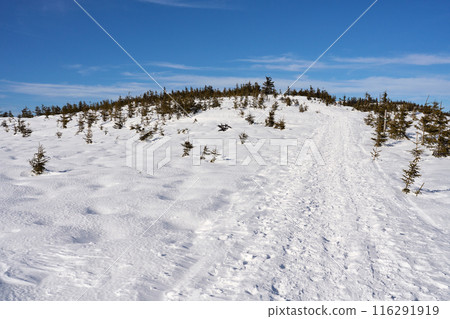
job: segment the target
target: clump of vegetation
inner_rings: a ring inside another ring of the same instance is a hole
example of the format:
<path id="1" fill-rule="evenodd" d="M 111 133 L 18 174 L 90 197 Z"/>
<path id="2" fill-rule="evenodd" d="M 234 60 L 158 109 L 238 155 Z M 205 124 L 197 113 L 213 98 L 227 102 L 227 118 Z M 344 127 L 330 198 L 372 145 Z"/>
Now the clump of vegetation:
<path id="1" fill-rule="evenodd" d="M 232 127 L 227 124 L 219 124 L 218 127 L 219 127 L 219 131 L 226 131 Z"/>
<path id="2" fill-rule="evenodd" d="M 284 130 L 285 128 L 285 123 L 284 119 L 280 119 L 279 121 L 274 123 L 273 127 L 277 129 Z"/>
<path id="3" fill-rule="evenodd" d="M 62 132 L 58 131 L 57 130 L 56 135 L 58 138 L 59 140 L 62 136 Z"/>
<path id="4" fill-rule="evenodd" d="M 50 158 L 45 155 L 45 151 L 44 147 L 40 144 L 39 143 L 38 150 L 34 155 L 33 157 L 29 162 L 32 168 L 32 172 L 36 175 L 40 175 L 46 170 L 45 166 L 47 162 L 48 162 Z"/>
<path id="5" fill-rule="evenodd" d="M 243 144 L 244 144 L 248 138 L 248 135 L 244 132 L 239 135 L 239 137 L 242 145 Z"/>
<path id="6" fill-rule="evenodd" d="M 212 157 L 210 161 L 212 163 L 214 163 L 219 155 L 220 155 L 217 150 L 217 148 L 215 148 L 215 149 L 210 152 L 210 153 Z"/>
<path id="7" fill-rule="evenodd" d="M 250 112 L 245 118 L 246 121 L 251 125 L 255 123 L 255 119 L 253 115 Z"/>
<path id="8" fill-rule="evenodd" d="M 181 144 L 183 147 L 183 152 L 182 157 L 189 156 L 190 154 L 190 150 L 194 148 L 193 144 L 188 140 Z"/>
<path id="9" fill-rule="evenodd" d="M 375 121 L 376 123 L 375 119 L 376 120 L 372 112 L 370 112 L 364 119 L 365 124 L 369 126 L 372 126 L 373 128 Z"/>
<path id="10" fill-rule="evenodd" d="M 405 109 L 406 108 L 401 108 L 400 111 L 396 112 L 393 118 L 389 121 L 388 125 L 389 129 L 388 128 L 389 137 L 396 140 L 407 139 L 408 139 L 406 132 L 408 128 L 412 125 L 413 121 L 407 120 L 407 116 L 408 114 Z"/>
<path id="11" fill-rule="evenodd" d="M 16 134 L 18 130 L 21 133 L 23 137 L 28 137 L 31 135 L 32 131 L 24 120 L 20 117 L 19 117 L 17 122 L 17 126 L 15 128 L 15 132 Z"/>
<path id="12" fill-rule="evenodd" d="M 9 133 L 9 128 L 8 124 L 6 120 L 3 120 L 1 124 L 1 125 L 7 133 L 8 131 Z"/>
<path id="13" fill-rule="evenodd" d="M 377 160 L 380 157 L 381 149 L 375 146 L 371 152 L 372 157 L 373 161 Z"/>
<path id="14" fill-rule="evenodd" d="M 120 110 L 116 110 L 114 116 L 114 123 L 113 128 L 116 129 L 121 129 L 125 126 L 127 118 L 122 115 L 121 108 Z"/>
<path id="15" fill-rule="evenodd" d="M 140 133 L 140 135 L 139 140 L 143 141 L 147 141 L 149 139 L 153 138 L 154 132 L 154 130 L 152 129 L 150 130 L 146 130 L 148 131 L 142 130 Z"/>
<path id="16" fill-rule="evenodd" d="M 304 113 L 302 112 L 306 112 L 308 110 L 308 106 L 305 104 L 303 104 L 299 106 L 299 112 Z"/>
<path id="17" fill-rule="evenodd" d="M 185 129 L 177 129 L 177 133 L 179 134 L 183 133 L 181 134 L 185 134 L 189 132 L 189 129 L 187 128 L 183 128 Z"/>

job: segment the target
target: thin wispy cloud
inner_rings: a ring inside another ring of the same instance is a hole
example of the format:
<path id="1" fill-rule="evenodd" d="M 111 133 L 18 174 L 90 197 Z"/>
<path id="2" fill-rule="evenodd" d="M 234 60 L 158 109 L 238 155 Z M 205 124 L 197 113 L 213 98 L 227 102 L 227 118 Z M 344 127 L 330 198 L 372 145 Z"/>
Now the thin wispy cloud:
<path id="1" fill-rule="evenodd" d="M 333 60 L 337 62 L 349 63 L 362 64 L 384 65 L 389 64 L 402 64 L 406 65 L 427 66 L 435 65 L 450 64 L 450 55 L 444 55 L 422 54 L 408 54 L 408 55 L 397 57 L 361 57 L 349 58 L 335 57 Z"/>
<path id="2" fill-rule="evenodd" d="M 115 98 L 120 95 L 124 95 L 129 93 L 138 95 L 154 87 L 146 83 L 133 82 L 129 83 L 122 83 L 111 85 L 90 85 L 68 84 L 40 83 L 20 82 L 0 80 L 0 91 L 16 93 L 28 95 L 58 98 L 56 97 L 75 98 L 94 98 L 98 99 L 109 98 Z"/>
<path id="3" fill-rule="evenodd" d="M 375 66 L 386 65 L 399 65 L 422 66 L 443 65 L 450 64 L 450 55 L 416 54 L 409 54 L 404 56 L 390 57 L 334 57 L 324 62 L 317 63 L 314 67 L 316 69 L 358 69 L 371 68 Z M 279 56 L 267 56 L 239 59 L 235 61 L 242 62 L 250 62 L 251 68 L 258 69 L 276 70 L 285 71 L 298 72 L 309 66 L 312 61 L 305 59 L 296 58 L 290 54 L 286 54 Z"/>
<path id="4" fill-rule="evenodd" d="M 387 90 L 390 96 L 423 103 L 428 95 L 433 99 L 450 99 L 450 78 L 441 76 L 417 77 L 396 77 L 372 76 L 367 78 L 340 80 L 318 80 L 306 77 L 293 88 L 307 88 L 311 85 L 328 91 L 333 94 L 352 96 L 361 96 L 368 92 L 375 96 Z M 90 85 L 20 82 L 0 80 L 0 97 L 5 93 L 14 93 L 46 98 L 95 99 L 111 99 L 128 94 L 139 95 L 151 89 L 157 89 L 153 83 L 139 82 L 120 83 L 111 85 Z M 211 85 L 216 88 L 233 87 L 237 84 L 252 82 L 262 83 L 265 79 L 256 77 L 228 76 L 207 76 L 190 74 L 162 75 L 158 79 L 163 85 L 170 89 L 182 89 L 186 87 L 201 87 L 205 85 Z M 277 77 L 273 79 L 277 87 L 283 89 L 292 83 L 292 77 Z"/>
<path id="5" fill-rule="evenodd" d="M 241 62 L 246 62 L 251 64 L 250 68 L 257 69 L 275 70 L 297 72 L 301 71 L 310 66 L 313 61 L 311 60 L 295 58 L 292 54 L 285 54 L 280 56 L 267 56 L 248 58 L 235 60 Z M 321 62 L 317 62 L 314 67 L 319 69 L 330 68 L 343 67 L 338 65 L 331 65 Z"/>
<path id="6" fill-rule="evenodd" d="M 79 64 L 71 64 L 64 66 L 68 69 L 71 69 L 76 71 L 78 74 L 85 75 L 89 75 L 95 72 L 102 71 L 106 70 L 107 68 L 106 67 L 96 66 L 86 66 Z"/>
<path id="7" fill-rule="evenodd" d="M 198 70 L 203 69 L 200 67 L 190 66 L 182 64 L 179 64 L 167 62 L 155 62 L 150 64 L 152 65 L 167 68 L 181 70 Z"/>
<path id="8" fill-rule="evenodd" d="M 138 1 L 154 4 L 166 6 L 185 8 L 204 9 L 225 9 L 229 8 L 225 1 L 201 1 L 173 0 L 140 0 Z"/>

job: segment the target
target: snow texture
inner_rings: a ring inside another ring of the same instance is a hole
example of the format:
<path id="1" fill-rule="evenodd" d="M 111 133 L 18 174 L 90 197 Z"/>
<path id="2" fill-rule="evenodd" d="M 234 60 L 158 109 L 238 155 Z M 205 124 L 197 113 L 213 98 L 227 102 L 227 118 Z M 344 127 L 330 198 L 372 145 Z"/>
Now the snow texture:
<path id="1" fill-rule="evenodd" d="M 422 175 L 413 188 L 425 183 L 421 196 L 403 194 L 401 176 L 411 158 L 409 151 L 415 145 L 410 141 L 390 141 L 382 149 L 380 160 L 373 162 L 370 156 L 372 129 L 363 123 L 365 114 L 346 107 L 329 106 L 299 97 L 310 109 L 301 114 L 296 107 L 281 103 L 275 117 L 286 121 L 286 130 L 279 130 L 263 126 L 267 111 L 249 109 L 258 121 L 250 126 L 233 107 L 232 99 L 223 99 L 221 108 L 201 112 L 192 118 L 172 119 L 164 125 L 165 136 L 171 137 L 172 160 L 151 176 L 126 166 L 126 141 L 135 134 L 130 129 L 114 130 L 110 121 L 100 130 L 100 121 L 93 129 L 93 144 L 87 145 L 82 134 L 76 135 L 76 120 L 71 121 L 60 139 L 55 136 L 58 117 L 28 119 L 34 133 L 27 138 L 0 130 L 0 300 L 448 300 L 450 296 L 450 239 L 449 235 L 450 167 L 448 158 L 435 158 L 426 150 L 421 163 Z M 226 149 L 221 151 L 216 162 L 202 161 L 200 166 L 192 165 L 192 157 L 182 157 L 182 143 L 189 138 L 237 139 L 237 165 L 230 165 Z M 47 173 L 33 177 L 28 161 L 37 150 L 38 143 L 43 144 L 50 159 Z M 242 131 L 249 135 L 248 144 L 267 139 L 259 153 L 267 165 L 258 165 L 251 155 L 249 165 L 241 165 L 249 153 L 238 137 Z M 297 139 L 299 147 L 289 146 L 288 165 L 280 165 L 280 146 L 270 144 L 269 139 Z M 295 160 L 306 141 L 313 141 L 326 165 L 307 155 L 295 166 Z M 219 133 L 217 124 L 228 123 L 232 128 Z M 178 134 L 184 127 L 190 131 Z M 157 133 L 152 142 L 161 138 Z"/>

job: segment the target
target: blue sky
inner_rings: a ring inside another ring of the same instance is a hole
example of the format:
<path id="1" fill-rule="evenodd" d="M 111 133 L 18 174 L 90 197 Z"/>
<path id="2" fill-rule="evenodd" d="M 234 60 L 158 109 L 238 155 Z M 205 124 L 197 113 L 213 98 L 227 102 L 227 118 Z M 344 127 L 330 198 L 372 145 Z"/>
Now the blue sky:
<path id="1" fill-rule="evenodd" d="M 374 0 L 261 1 L 213 0 L 77 0 L 162 86 L 169 90 L 192 86 L 211 85 L 222 88 L 249 81 L 263 82 L 265 75 L 272 76 L 279 89 L 286 89 Z M 0 65 L 0 110 L 14 110 L 40 105 L 62 105 L 68 102 L 103 100 L 128 94 L 137 95 L 149 90 L 158 88 L 108 36 L 71 0 L 17 0 L 0 2 L 0 32 L 1 36 Z M 321 87 L 336 95 L 361 96 L 367 91 L 376 96 L 386 89 L 391 97 L 423 103 L 430 94 L 430 100 L 442 101 L 448 110 L 450 103 L 450 0 L 379 0 L 323 57 L 294 87 Z"/>

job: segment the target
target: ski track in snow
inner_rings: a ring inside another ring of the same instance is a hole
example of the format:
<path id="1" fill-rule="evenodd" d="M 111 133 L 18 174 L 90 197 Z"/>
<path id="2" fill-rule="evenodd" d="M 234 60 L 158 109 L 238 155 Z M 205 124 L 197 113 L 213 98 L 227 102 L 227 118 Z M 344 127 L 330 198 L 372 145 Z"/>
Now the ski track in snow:
<path id="1" fill-rule="evenodd" d="M 449 242 L 448 217 L 443 217 L 444 225 L 427 212 L 427 204 L 438 198 L 448 199 L 449 194 L 424 195 L 418 198 L 402 194 L 391 173 L 386 172 L 391 152 L 383 162 L 372 162 L 370 155 L 370 129 L 363 124 L 361 113 L 311 102 L 310 111 L 303 114 L 290 107 L 276 112 L 296 112 L 294 120 L 288 118 L 286 131 L 281 132 L 255 125 L 251 129 L 290 137 L 313 138 L 325 162 L 324 167 L 313 161 L 306 161 L 299 166 L 294 165 L 293 153 L 287 166 L 276 165 L 278 154 L 269 158 L 267 166 L 225 167 L 220 163 L 188 168 L 174 165 L 160 176 L 146 176 L 124 166 L 124 139 L 118 132 L 119 144 L 111 144 L 112 136 L 99 137 L 97 143 L 103 146 L 101 155 L 93 151 L 83 153 L 84 143 L 75 141 L 81 137 L 66 137 L 75 146 L 70 150 L 61 145 L 48 149 L 55 167 L 45 176 L 30 177 L 24 160 L 18 159 L 33 153 L 35 143 L 25 143 L 17 136 L 13 146 L 1 146 L 2 163 L 8 163 L 8 171 L 0 172 L 1 216 L 3 222 L 0 228 L 0 300 L 449 300 Z M 216 130 L 215 112 L 223 112 L 225 120 L 231 120 L 235 135 L 250 127 L 232 111 L 213 110 L 200 114 L 198 128 Z M 47 137 L 49 147 L 56 129 L 48 122 L 43 129 L 32 133 L 40 139 Z M 191 119 L 183 119 L 173 125 L 177 128 L 187 127 Z M 308 118 L 307 129 L 302 130 L 302 117 Z M 434 209 L 441 212 L 445 204 L 435 204 Z M 1 138 L 5 141 L 13 135 L 2 132 Z M 80 155 L 89 167 L 79 166 Z M 76 170 L 76 175 L 66 177 Z M 157 221 L 162 212 L 167 213 Z"/>

